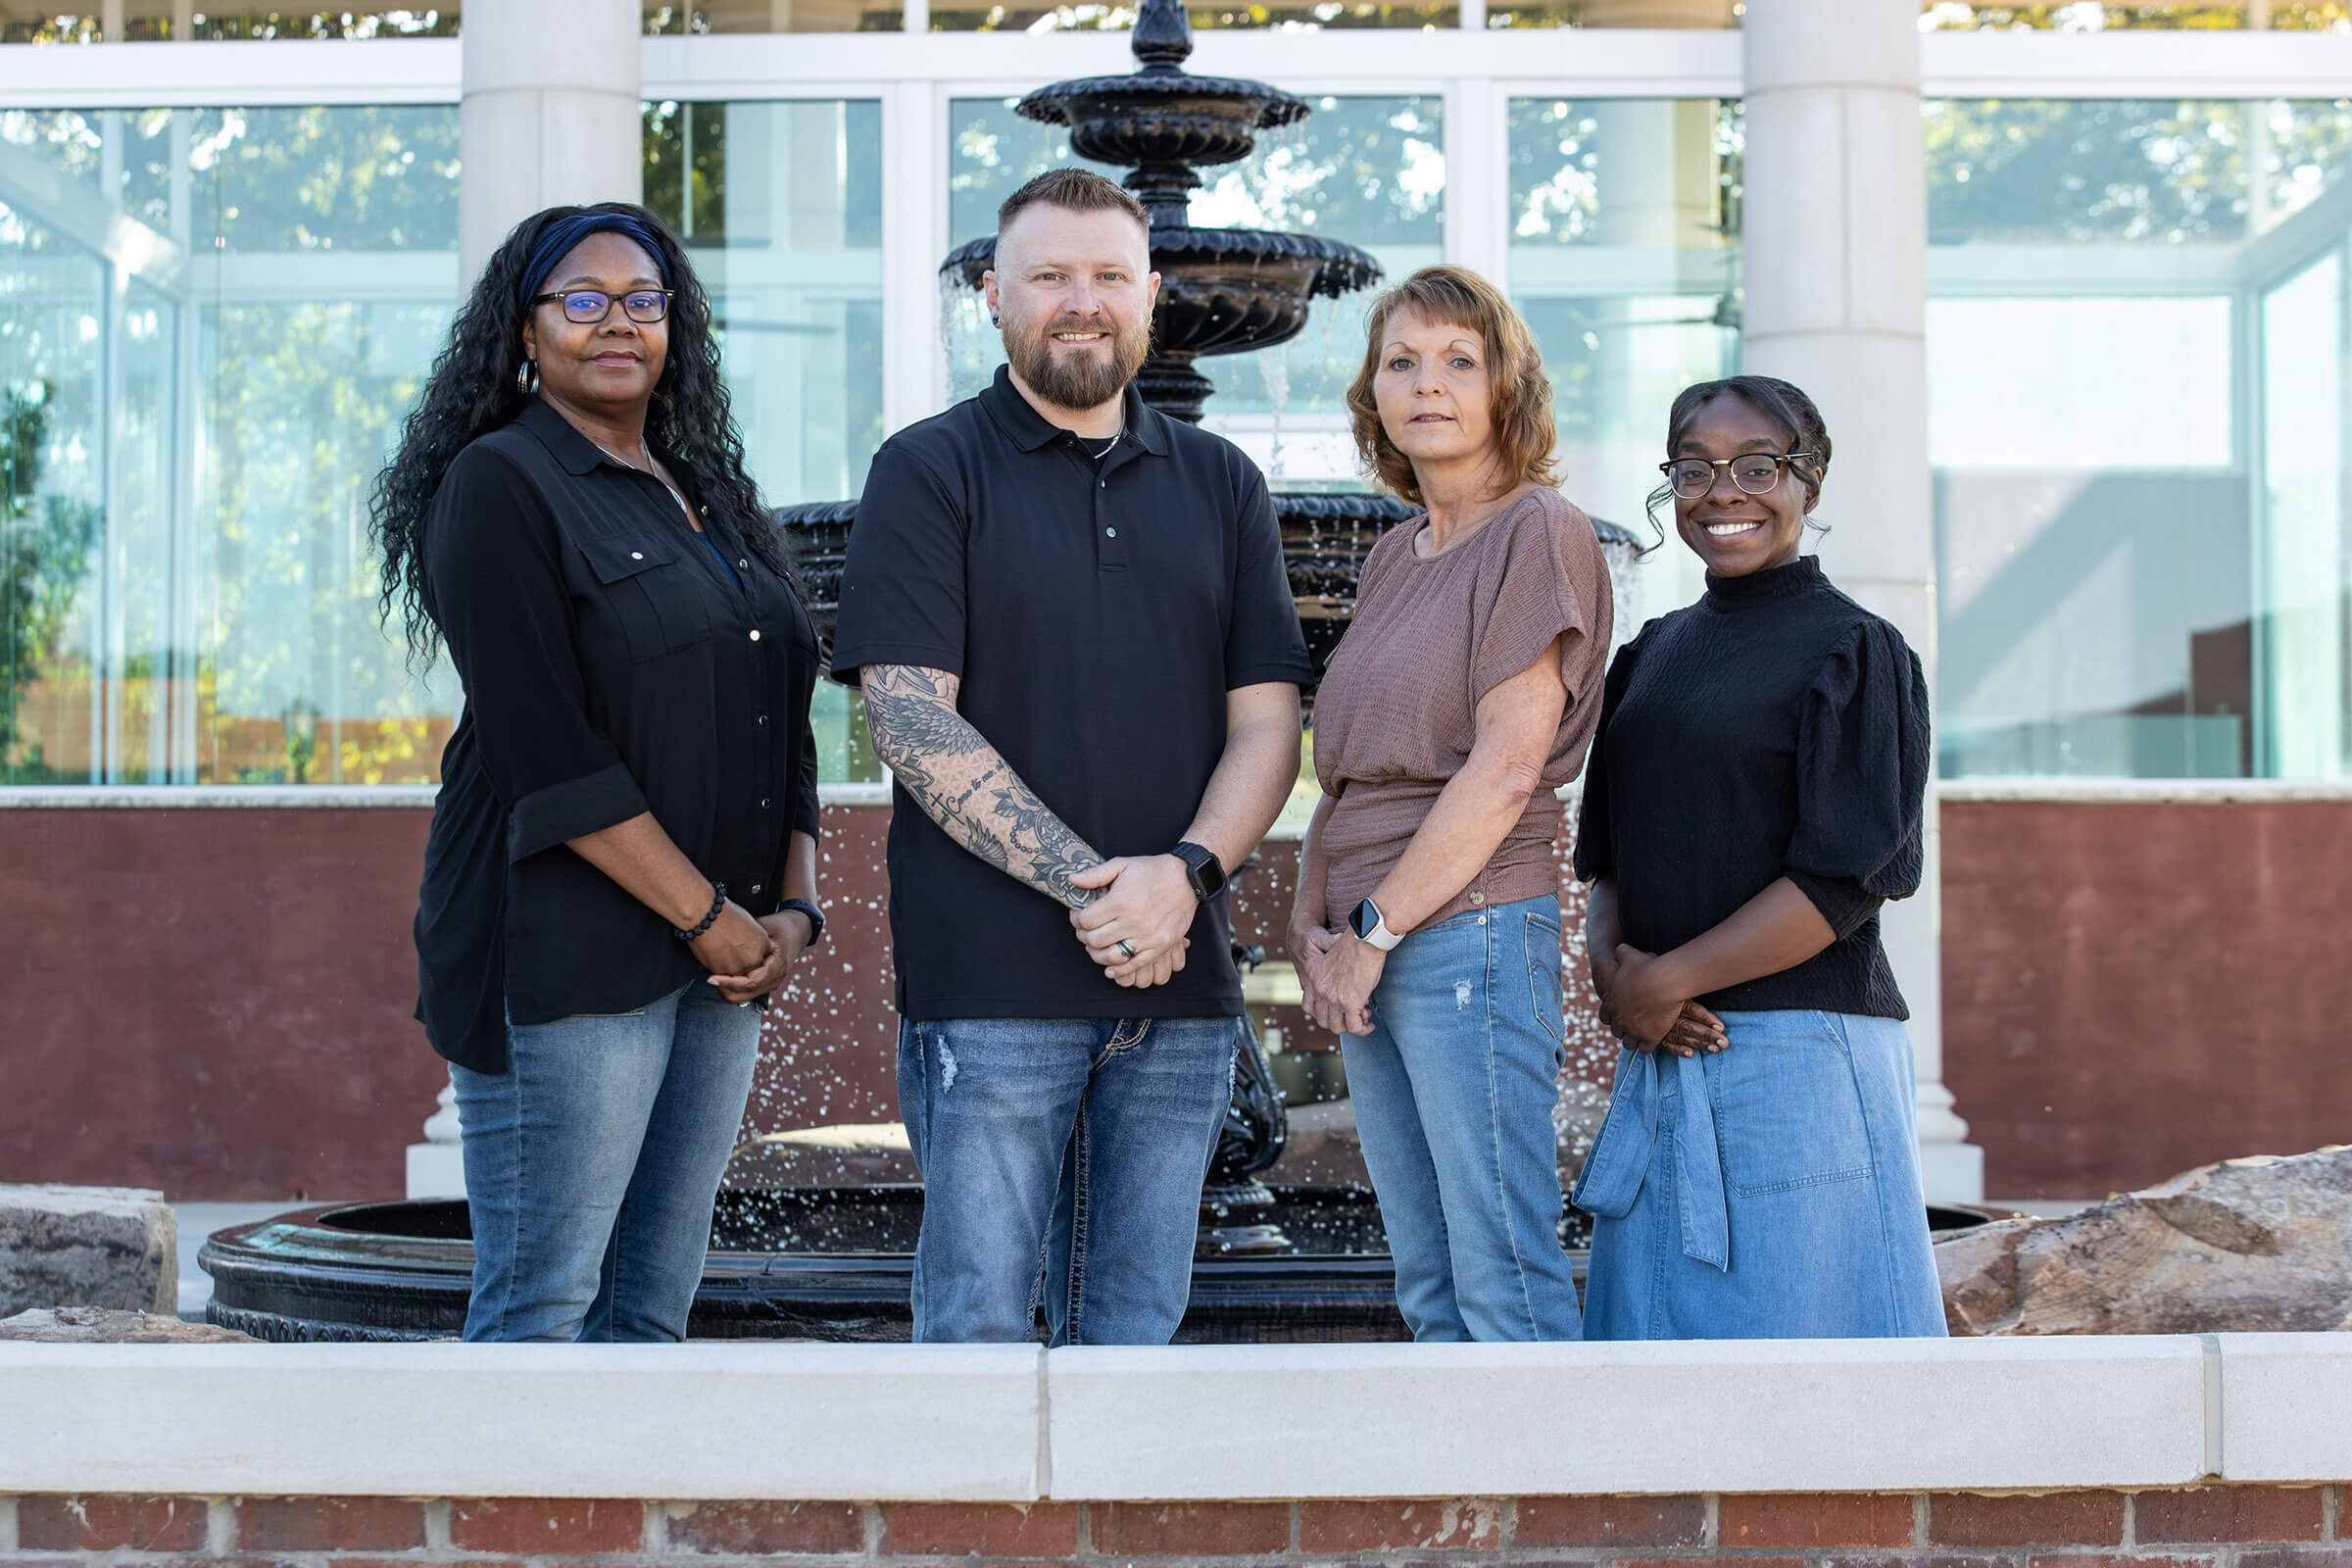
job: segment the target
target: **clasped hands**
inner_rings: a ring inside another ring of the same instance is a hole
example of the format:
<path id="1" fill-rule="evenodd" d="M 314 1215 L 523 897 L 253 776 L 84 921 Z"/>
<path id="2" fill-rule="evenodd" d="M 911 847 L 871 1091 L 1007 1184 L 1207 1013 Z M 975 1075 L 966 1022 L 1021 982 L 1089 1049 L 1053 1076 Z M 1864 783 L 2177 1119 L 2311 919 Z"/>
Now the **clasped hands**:
<path id="1" fill-rule="evenodd" d="M 1119 986 L 1142 989 L 1163 984 L 1183 968 L 1199 905 L 1185 861 L 1174 855 L 1113 858 L 1069 878 L 1073 886 L 1099 895 L 1070 912 L 1071 925 L 1090 957 Z"/>
<path id="2" fill-rule="evenodd" d="M 726 1000 L 741 1005 L 768 996 L 784 983 L 793 965 L 813 937 L 813 926 L 805 913 L 789 909 L 757 918 L 730 899 L 711 927 L 689 945 L 694 956 L 710 972 L 706 982 L 717 989 Z"/>
<path id="3" fill-rule="evenodd" d="M 1662 1049 L 1683 1057 L 1723 1051 L 1729 1041 L 1720 1018 L 1685 994 L 1671 963 L 1628 945 L 1618 944 L 1611 958 L 1593 960 L 1592 970 L 1603 1023 L 1629 1048 L 1646 1054 Z"/>
<path id="4" fill-rule="evenodd" d="M 1301 983 L 1303 1008 L 1315 1023 L 1337 1035 L 1364 1036 L 1372 1029 L 1370 1001 L 1385 969 L 1387 955 L 1348 931 L 1315 923 L 1294 924 L 1287 934 L 1287 945 Z"/>

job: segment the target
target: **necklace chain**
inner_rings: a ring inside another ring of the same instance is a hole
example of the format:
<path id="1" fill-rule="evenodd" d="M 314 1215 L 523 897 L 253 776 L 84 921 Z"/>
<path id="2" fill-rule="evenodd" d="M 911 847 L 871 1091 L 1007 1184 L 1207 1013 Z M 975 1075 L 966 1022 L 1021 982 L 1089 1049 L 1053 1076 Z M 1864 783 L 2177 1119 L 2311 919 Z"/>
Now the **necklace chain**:
<path id="1" fill-rule="evenodd" d="M 629 469 L 655 477 L 672 496 L 687 515 L 689 522 L 698 532 L 702 531 L 691 505 L 681 491 L 652 464 L 650 450 L 648 454 L 649 466 L 641 467 L 590 436 L 591 443 L 614 462 Z"/>

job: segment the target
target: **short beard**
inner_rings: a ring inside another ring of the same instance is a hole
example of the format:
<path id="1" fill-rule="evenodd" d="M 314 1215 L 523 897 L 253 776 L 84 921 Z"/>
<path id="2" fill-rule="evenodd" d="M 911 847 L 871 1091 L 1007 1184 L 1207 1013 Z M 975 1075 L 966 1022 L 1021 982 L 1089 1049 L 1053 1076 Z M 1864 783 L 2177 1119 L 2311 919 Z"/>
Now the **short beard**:
<path id="1" fill-rule="evenodd" d="M 1090 353 L 1075 355 L 1066 362 L 1055 355 L 1051 333 L 1071 328 L 1075 323 L 1058 321 L 1028 330 L 1007 327 L 1003 334 L 1006 357 L 1012 370 L 1037 395 L 1055 407 L 1079 411 L 1094 409 L 1120 397 L 1142 368 L 1149 354 L 1149 331 L 1131 334 L 1109 328 L 1112 353 L 1107 363 L 1096 361 Z"/>

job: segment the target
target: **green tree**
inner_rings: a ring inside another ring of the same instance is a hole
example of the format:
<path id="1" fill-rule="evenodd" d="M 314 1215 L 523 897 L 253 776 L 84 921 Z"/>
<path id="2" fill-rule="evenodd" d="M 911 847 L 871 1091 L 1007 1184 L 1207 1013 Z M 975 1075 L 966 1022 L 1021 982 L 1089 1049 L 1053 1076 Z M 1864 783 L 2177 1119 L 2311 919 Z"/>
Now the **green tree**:
<path id="1" fill-rule="evenodd" d="M 69 498 L 36 494 L 47 416 L 47 384 L 0 389 L 0 774 L 13 779 L 39 766 L 37 759 L 17 760 L 17 715 L 25 688 L 57 648 L 87 572 L 99 523 L 98 508 Z"/>

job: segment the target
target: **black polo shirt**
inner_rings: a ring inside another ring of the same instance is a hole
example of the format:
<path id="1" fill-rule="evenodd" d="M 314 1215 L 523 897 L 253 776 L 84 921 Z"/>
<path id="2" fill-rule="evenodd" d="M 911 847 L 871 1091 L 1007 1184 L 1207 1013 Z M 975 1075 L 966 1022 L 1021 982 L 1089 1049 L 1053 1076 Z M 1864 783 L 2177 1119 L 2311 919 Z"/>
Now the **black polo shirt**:
<path id="1" fill-rule="evenodd" d="M 480 1072 L 506 1069 L 507 1024 L 640 1009 L 706 972 L 664 919 L 572 852 L 566 842 L 650 811 L 686 856 L 756 915 L 779 906 L 792 831 L 817 832 L 816 757 L 807 717 L 817 665 L 814 630 L 791 587 L 702 508 L 713 553 L 659 479 L 611 460 L 549 406 L 534 398 L 515 420 L 468 445 L 446 470 L 421 540 L 432 614 L 464 685 L 466 705 L 445 751 L 415 929 L 420 967 L 419 1018 L 440 1054 Z M 664 452 L 661 462 L 700 507 L 697 476 Z"/>
<path id="2" fill-rule="evenodd" d="M 1226 692 L 1249 684 L 1312 681 L 1263 474 L 1230 442 L 1153 412 L 1129 388 L 1125 433 L 1105 458 L 1038 415 L 1002 370 L 982 394 L 894 435 L 873 459 L 845 564 L 832 673 L 852 685 L 863 664 L 919 664 L 961 676 L 959 710 L 1067 826 L 1107 857 L 1162 854 L 1183 838 L 1226 746 Z M 1121 989 L 1088 958 L 1060 903 L 1000 871 L 957 845 L 900 788 L 889 836 L 892 926 L 903 1011 L 910 1018 L 1210 1016 L 1242 1011 L 1225 897 L 1202 908 L 1193 925 L 1186 968 L 1163 988 Z"/>

